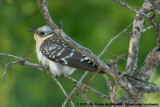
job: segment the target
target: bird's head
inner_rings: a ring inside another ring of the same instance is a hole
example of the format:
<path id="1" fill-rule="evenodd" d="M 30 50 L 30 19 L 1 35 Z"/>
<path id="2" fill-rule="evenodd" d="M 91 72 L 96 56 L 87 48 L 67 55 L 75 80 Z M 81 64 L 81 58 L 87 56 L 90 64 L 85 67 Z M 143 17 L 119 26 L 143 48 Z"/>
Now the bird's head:
<path id="1" fill-rule="evenodd" d="M 53 35 L 55 33 L 46 25 L 44 26 L 37 28 L 39 29 L 33 30 L 29 30 L 29 31 L 34 33 L 34 37 L 36 41 L 41 41 Z"/>
<path id="2" fill-rule="evenodd" d="M 38 36 L 44 38 L 42 37 L 46 37 L 54 33 L 47 25 L 43 26 L 38 28 L 39 29 L 34 30 L 30 30 L 28 31 L 32 32 Z"/>

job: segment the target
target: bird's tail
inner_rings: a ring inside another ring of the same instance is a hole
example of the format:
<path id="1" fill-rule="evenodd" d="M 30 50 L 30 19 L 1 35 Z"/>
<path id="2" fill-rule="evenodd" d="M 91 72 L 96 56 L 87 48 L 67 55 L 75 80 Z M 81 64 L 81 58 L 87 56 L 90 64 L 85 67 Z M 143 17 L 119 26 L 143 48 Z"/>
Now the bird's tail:
<path id="1" fill-rule="evenodd" d="M 152 85 L 156 85 L 156 84 L 143 80 L 136 77 L 131 76 L 127 74 L 124 74 L 123 77 L 127 77 L 125 78 L 131 79 L 144 83 Z M 119 75 L 123 74 L 119 72 L 118 72 Z"/>

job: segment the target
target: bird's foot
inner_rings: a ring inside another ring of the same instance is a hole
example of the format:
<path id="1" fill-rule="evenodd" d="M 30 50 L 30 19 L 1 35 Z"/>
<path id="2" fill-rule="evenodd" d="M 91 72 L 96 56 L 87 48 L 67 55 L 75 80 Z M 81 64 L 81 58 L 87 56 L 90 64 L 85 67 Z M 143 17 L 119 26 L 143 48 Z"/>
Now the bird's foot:
<path id="1" fill-rule="evenodd" d="M 44 67 L 44 72 L 46 73 L 49 68 L 48 64 L 47 66 L 46 64 Z"/>

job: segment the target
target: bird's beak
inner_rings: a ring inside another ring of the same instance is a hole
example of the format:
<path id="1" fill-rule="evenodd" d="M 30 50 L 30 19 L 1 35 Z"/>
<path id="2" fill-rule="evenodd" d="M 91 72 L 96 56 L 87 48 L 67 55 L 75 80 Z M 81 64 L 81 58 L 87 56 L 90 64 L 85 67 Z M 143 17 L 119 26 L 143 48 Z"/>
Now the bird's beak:
<path id="1" fill-rule="evenodd" d="M 37 31 L 35 30 L 31 30 L 33 29 L 27 31 L 35 33 Z"/>

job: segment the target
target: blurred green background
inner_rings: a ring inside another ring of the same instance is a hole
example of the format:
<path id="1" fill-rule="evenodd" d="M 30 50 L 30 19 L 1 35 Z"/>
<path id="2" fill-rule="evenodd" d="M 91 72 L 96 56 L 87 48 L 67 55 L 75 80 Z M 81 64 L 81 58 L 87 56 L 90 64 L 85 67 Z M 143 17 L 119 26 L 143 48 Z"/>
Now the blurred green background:
<path id="1" fill-rule="evenodd" d="M 57 25 L 63 19 L 63 29 L 69 36 L 82 45 L 90 49 L 97 55 L 101 52 L 110 39 L 121 31 L 131 23 L 132 23 L 134 18 L 135 14 L 129 10 L 121 6 L 112 0 L 49 0 L 48 6 L 51 16 Z M 55 106 L 59 107 L 64 103 L 65 97 L 61 91 L 58 85 L 47 75 L 43 72 L 37 69 L 27 66 L 13 65 L 8 68 L 6 79 L 7 80 L 6 84 L 1 76 L 0 81 L 0 107 L 51 107 Z M 32 33 L 28 32 L 29 29 L 35 29 L 46 24 L 42 15 L 39 9 L 37 0 L 0 0 L 0 52 L 12 54 L 18 56 L 25 58 L 29 58 L 29 61 L 33 63 L 38 63 L 35 48 L 35 42 Z M 148 31 L 143 33 L 140 42 L 138 67 L 140 68 L 143 63 L 143 61 L 147 54 L 152 48 L 156 46 L 156 32 L 153 28 Z M 118 55 L 126 53 L 125 59 L 127 57 L 129 40 L 129 36 L 127 34 L 123 34 L 110 45 L 108 51 Z M 106 82 L 102 74 L 98 74 L 90 85 L 104 94 L 109 94 L 108 89 L 106 86 Z M 143 101 L 145 103 L 160 103 L 160 93 L 153 93 L 151 94 L 145 94 Z M 0 56 L 0 75 L 2 75 L 5 67 L 5 64 L 12 61 L 16 61 L 16 59 L 4 56 Z M 63 86 L 68 94 L 74 87 L 72 82 L 62 77 L 59 81 Z M 100 97 L 89 91 L 87 96 L 91 101 L 99 103 L 105 103 L 110 101 L 105 100 Z M 144 0 L 124 0 L 129 4 L 134 7 L 138 10 L 141 6 Z M 152 77 L 150 81 L 158 84 L 160 83 L 158 68 Z M 74 78 L 78 80 L 83 75 L 84 71 L 77 70 L 72 76 Z M 121 60 L 118 62 L 119 71 L 123 72 L 125 68 L 126 61 Z M 112 59 L 116 57 L 110 55 L 105 53 L 101 58 L 103 60 Z M 73 100 L 74 104 L 86 102 L 79 96 Z M 125 95 L 124 91 L 122 89 L 118 89 L 117 97 L 120 98 Z M 83 83 L 88 83 L 94 73 L 89 73 L 85 79 Z M 70 106 L 68 102 L 66 106 Z M 131 28 L 128 30 L 131 31 Z"/>

